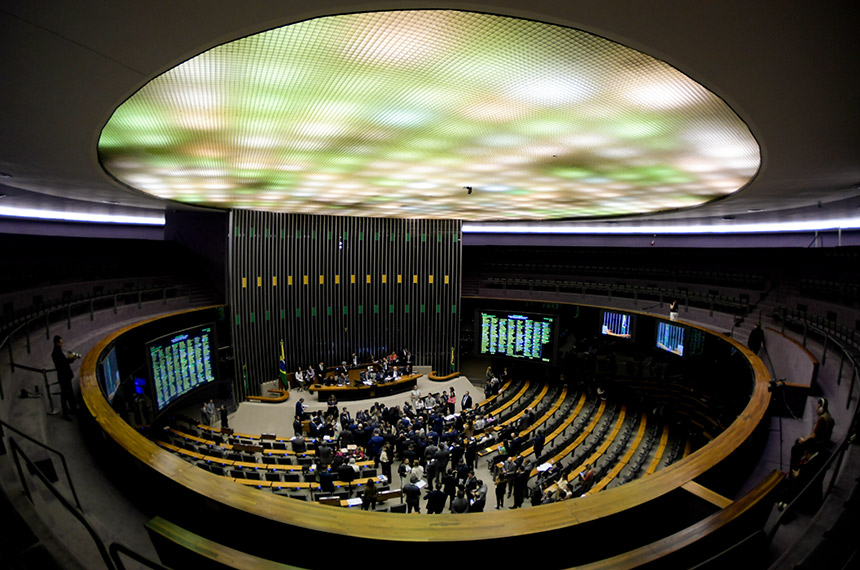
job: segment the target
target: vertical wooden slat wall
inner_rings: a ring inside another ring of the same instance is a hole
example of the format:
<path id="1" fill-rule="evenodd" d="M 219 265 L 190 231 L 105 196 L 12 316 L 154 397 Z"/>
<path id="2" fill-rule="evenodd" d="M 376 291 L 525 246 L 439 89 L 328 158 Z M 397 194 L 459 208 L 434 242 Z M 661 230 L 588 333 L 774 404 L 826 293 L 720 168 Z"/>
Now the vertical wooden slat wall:
<path id="1" fill-rule="evenodd" d="M 229 280 L 235 366 L 234 394 L 240 401 L 248 394 L 259 394 L 259 383 L 278 378 L 280 343 L 283 339 L 288 372 L 323 361 L 329 367 L 349 358 L 354 351 L 365 361 L 371 353 L 379 356 L 407 347 L 414 353 L 416 365 L 429 365 L 439 372 L 451 371 L 452 347 L 456 364 L 458 358 L 461 281 L 461 222 L 456 220 L 409 220 L 303 215 L 237 210 L 231 213 Z M 247 372 L 248 387 L 243 380 L 243 370 Z"/>

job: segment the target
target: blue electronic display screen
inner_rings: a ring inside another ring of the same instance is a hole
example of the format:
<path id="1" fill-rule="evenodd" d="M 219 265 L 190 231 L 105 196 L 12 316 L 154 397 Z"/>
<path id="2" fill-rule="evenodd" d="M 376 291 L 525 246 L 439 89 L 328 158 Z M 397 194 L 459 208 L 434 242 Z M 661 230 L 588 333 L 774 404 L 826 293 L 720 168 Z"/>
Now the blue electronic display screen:
<path id="1" fill-rule="evenodd" d="M 629 314 L 610 311 L 604 311 L 602 315 L 601 333 L 605 335 L 630 339 L 633 335 L 633 316 Z"/>
<path id="2" fill-rule="evenodd" d="M 685 327 L 670 324 L 659 320 L 657 324 L 656 347 L 679 356 L 683 356 L 685 349 Z"/>
<path id="3" fill-rule="evenodd" d="M 100 364 L 101 365 L 102 385 L 108 401 L 112 403 L 114 398 L 121 383 L 121 379 L 117 361 L 116 348 L 112 347 Z"/>

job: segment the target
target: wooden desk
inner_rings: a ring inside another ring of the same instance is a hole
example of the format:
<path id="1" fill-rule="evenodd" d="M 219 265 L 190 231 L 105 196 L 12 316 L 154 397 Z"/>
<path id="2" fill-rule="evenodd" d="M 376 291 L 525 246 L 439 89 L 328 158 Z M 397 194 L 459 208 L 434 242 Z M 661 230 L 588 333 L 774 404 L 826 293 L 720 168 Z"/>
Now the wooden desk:
<path id="1" fill-rule="evenodd" d="M 374 384 L 369 386 L 362 384 L 355 386 L 326 386 L 317 384 L 309 387 L 309 392 L 316 392 L 319 401 L 326 401 L 330 395 L 334 394 L 338 400 L 353 400 L 375 398 L 409 391 L 416 385 L 417 379 L 421 377 L 421 373 L 405 376 L 395 381 Z"/>
<path id="2" fill-rule="evenodd" d="M 247 399 L 250 400 L 271 403 L 275 403 L 284 402 L 288 400 L 290 395 L 288 391 L 283 389 L 269 389 L 268 392 L 280 395 L 274 397 L 270 396 L 259 396 L 251 395 L 247 396 Z"/>

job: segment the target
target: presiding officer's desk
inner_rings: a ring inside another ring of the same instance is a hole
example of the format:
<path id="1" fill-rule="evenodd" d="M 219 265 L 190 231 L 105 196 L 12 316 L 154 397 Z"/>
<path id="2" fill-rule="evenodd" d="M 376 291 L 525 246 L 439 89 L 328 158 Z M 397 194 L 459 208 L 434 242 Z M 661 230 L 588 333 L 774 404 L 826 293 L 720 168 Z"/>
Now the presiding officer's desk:
<path id="1" fill-rule="evenodd" d="M 326 386 L 318 384 L 308 387 L 311 393 L 316 392 L 319 401 L 326 401 L 333 393 L 338 400 L 353 400 L 380 397 L 409 391 L 415 386 L 421 374 L 403 375 L 397 380 L 385 382 L 378 382 L 370 385 L 362 384 L 347 386 Z"/>

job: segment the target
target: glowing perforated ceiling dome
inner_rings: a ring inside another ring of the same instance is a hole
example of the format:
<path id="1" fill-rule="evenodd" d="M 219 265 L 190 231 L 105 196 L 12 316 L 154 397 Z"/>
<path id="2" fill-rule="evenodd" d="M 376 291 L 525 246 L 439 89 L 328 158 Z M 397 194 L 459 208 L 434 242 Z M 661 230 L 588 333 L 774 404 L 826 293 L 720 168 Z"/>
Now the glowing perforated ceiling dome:
<path id="1" fill-rule="evenodd" d="M 756 174 L 760 163 L 759 147 L 745 123 L 718 97 L 668 64 L 603 38 L 578 30 L 516 18 L 457 11 L 424 10 L 365 13 L 317 18 L 250 36 L 210 49 L 153 79 L 116 109 L 101 133 L 98 148 L 104 169 L 121 182 L 156 196 L 192 204 L 303 213 L 480 220 L 579 218 L 646 213 L 698 205 L 739 190 Z"/>

